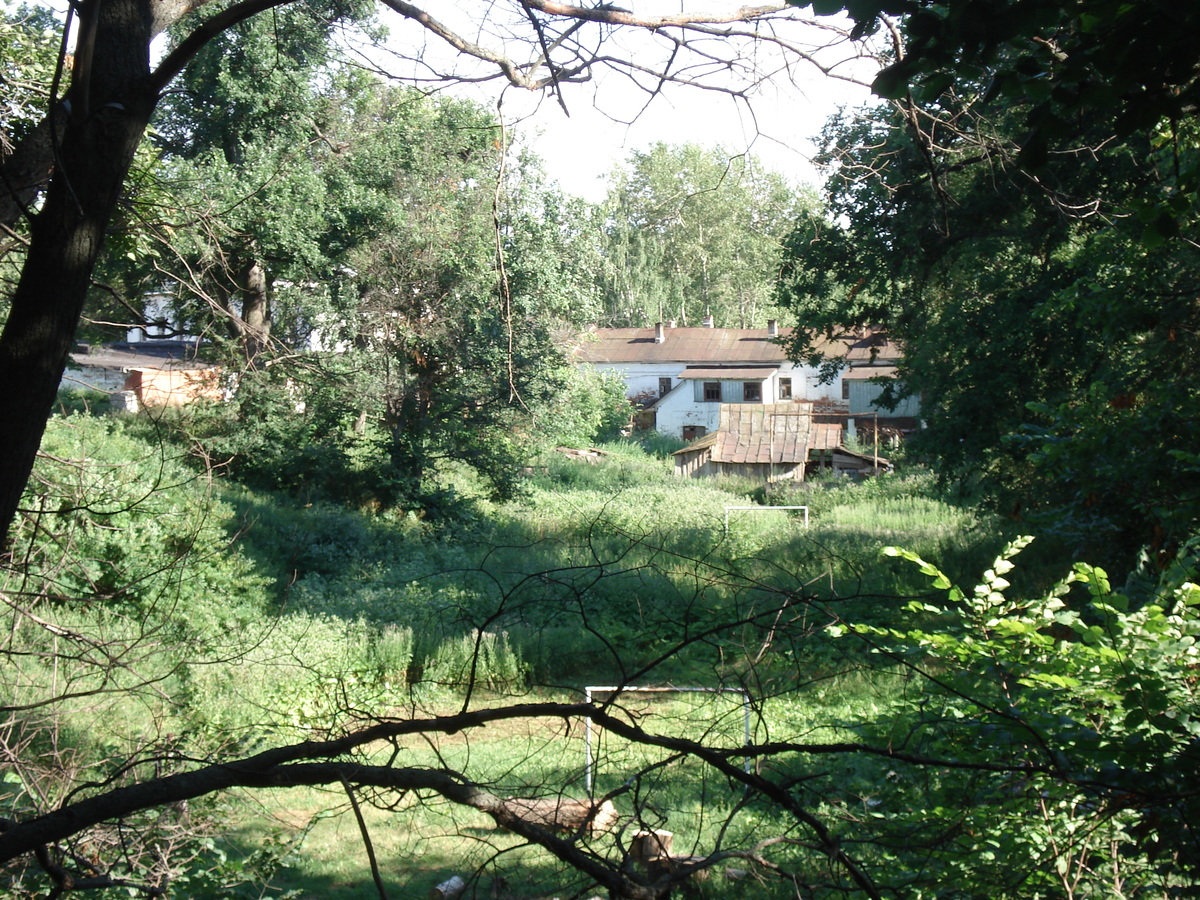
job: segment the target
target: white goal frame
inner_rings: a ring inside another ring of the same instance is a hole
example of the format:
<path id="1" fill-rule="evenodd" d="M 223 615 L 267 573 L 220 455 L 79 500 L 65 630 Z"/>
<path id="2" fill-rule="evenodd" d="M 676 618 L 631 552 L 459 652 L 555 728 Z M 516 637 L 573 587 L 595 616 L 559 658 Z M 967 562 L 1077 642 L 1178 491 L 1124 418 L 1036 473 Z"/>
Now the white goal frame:
<path id="1" fill-rule="evenodd" d="M 591 706 L 594 693 L 606 694 L 639 693 L 708 693 L 712 694 L 729 693 L 740 694 L 742 698 L 744 725 L 744 746 L 748 747 L 751 743 L 751 722 L 750 693 L 742 687 L 669 686 L 585 686 L 585 702 Z M 592 798 L 596 763 L 592 750 L 594 724 L 590 718 L 585 723 L 585 781 L 587 797 Z M 744 758 L 744 771 L 750 774 L 751 760 L 747 754 Z"/>

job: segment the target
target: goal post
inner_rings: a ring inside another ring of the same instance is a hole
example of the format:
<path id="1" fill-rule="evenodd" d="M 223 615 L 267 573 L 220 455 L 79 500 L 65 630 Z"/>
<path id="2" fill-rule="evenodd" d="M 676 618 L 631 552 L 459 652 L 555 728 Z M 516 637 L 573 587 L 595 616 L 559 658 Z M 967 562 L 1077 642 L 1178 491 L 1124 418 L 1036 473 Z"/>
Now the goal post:
<path id="1" fill-rule="evenodd" d="M 594 686 L 585 686 L 585 702 L 591 705 L 596 694 L 618 695 L 623 694 L 736 694 L 741 696 L 744 730 L 744 746 L 748 747 L 751 742 L 751 719 L 750 694 L 746 689 L 739 687 L 672 686 Z M 590 718 L 585 724 L 585 781 L 587 796 L 592 798 L 595 781 L 595 772 L 597 761 L 593 752 L 593 735 L 595 727 Z M 749 774 L 751 764 L 750 755 L 744 756 L 744 770 Z"/>

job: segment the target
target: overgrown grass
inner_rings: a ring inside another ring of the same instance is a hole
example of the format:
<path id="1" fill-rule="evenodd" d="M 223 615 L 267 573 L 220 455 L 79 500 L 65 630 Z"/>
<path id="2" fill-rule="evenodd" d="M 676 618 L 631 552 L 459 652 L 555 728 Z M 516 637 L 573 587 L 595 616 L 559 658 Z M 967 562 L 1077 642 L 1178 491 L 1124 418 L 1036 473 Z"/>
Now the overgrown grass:
<path id="1" fill-rule="evenodd" d="M 46 446 L 67 465 L 44 460 L 26 506 L 56 517 L 54 529 L 32 520 L 21 539 L 42 580 L 35 590 L 82 601 L 58 619 L 75 630 L 154 650 L 117 678 L 144 678 L 144 688 L 107 705 L 64 704 L 79 734 L 58 733 L 99 772 L 130 748 L 156 747 L 168 734 L 188 736 L 170 751 L 200 758 L 214 748 L 302 738 L 346 727 L 349 710 L 427 713 L 459 704 L 465 682 L 516 698 L 535 685 L 554 687 L 553 697 L 577 697 L 582 685 L 633 682 L 717 686 L 753 678 L 755 733 L 801 735 L 811 741 L 849 739 L 861 723 L 883 716 L 899 696 L 892 676 L 878 671 L 853 644 L 824 639 L 821 629 L 832 620 L 884 620 L 902 598 L 927 589 L 913 568 L 880 560 L 880 549 L 895 543 L 938 561 L 946 572 L 976 574 L 1003 538 L 994 521 L 939 499 L 927 475 L 805 485 L 769 495 L 750 480 L 680 481 L 664 458 L 622 441 L 593 465 L 555 455 L 534 466 L 519 500 L 492 505 L 479 497 L 436 524 L 415 515 L 370 516 L 328 504 L 299 505 L 197 475 L 121 420 L 74 416 L 52 422 Z M 212 878 L 196 876 L 192 896 L 230 896 L 241 858 L 279 872 L 275 884 L 308 895 L 371 896 L 358 830 L 337 792 L 287 791 L 267 805 L 261 798 L 225 800 L 227 864 L 210 855 Z M 422 895 L 450 874 L 502 875 L 526 897 L 583 887 L 541 853 L 510 850 L 517 843 L 481 816 L 437 803 L 401 801 L 397 809 L 369 813 L 376 849 L 386 853 L 386 877 L 396 892 Z M 636 825 L 677 830 L 681 853 L 753 833 L 763 812 L 740 808 L 740 793 L 702 769 L 664 763 L 609 736 L 597 736 L 597 789 L 616 790 L 644 768 L 629 797 L 654 794 Z M 584 793 L 581 725 L 532 722 L 524 734 L 494 727 L 469 736 L 431 738 L 402 747 L 403 763 L 458 767 L 516 797 L 549 782 Z M 741 707 L 714 718 L 678 699 L 667 702 L 622 701 L 628 714 L 667 733 L 738 744 Z M 5 682 L 33 692 L 53 690 L 54 668 L 5 659 Z M 781 510 L 728 517 L 726 506 L 807 504 L 811 522 Z M 796 617 L 786 638 L 755 611 L 782 606 Z M 706 623 L 741 619 L 745 624 L 703 641 L 691 636 Z M 838 802 L 880 773 L 874 770 L 843 777 Z M 710 896 L 753 896 L 755 888 L 716 880 Z M 48 647 L 46 634 L 31 633 L 20 651 L 38 654 Z M 18 791 L 9 798 L 15 809 L 30 799 Z"/>

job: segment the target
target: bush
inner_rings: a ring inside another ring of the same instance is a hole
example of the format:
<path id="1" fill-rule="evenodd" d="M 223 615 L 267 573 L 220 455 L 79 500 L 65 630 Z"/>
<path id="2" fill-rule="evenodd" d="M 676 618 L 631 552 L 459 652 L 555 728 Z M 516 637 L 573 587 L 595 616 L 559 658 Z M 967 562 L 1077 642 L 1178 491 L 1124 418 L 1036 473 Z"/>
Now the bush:
<path id="1" fill-rule="evenodd" d="M 482 632 L 477 631 L 443 642 L 425 665 L 422 681 L 428 684 L 460 690 L 470 688 L 501 692 L 523 690 L 526 684 L 527 668 L 510 645 L 507 633 Z"/>

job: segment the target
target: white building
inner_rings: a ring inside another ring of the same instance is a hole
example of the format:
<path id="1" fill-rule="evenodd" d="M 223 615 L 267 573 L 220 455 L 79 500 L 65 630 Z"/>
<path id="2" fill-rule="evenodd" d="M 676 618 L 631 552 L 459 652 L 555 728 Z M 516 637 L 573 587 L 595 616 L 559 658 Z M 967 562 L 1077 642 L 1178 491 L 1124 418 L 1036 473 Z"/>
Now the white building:
<path id="1" fill-rule="evenodd" d="M 616 372 L 626 383 L 627 397 L 652 414 L 654 428 L 664 434 L 691 441 L 719 429 L 721 404 L 772 404 L 805 401 L 812 403 L 820 414 L 846 416 L 849 412 L 849 390 L 854 377 L 844 377 L 848 372 L 839 373 L 830 383 L 821 383 L 817 369 L 789 361 L 782 342 L 792 331 L 779 328 L 772 321 L 765 330 L 704 327 L 674 328 L 662 323 L 652 328 L 592 329 L 582 339 L 577 358 L 600 371 Z M 827 356 L 846 357 L 857 379 L 873 368 L 893 365 L 899 354 L 880 333 L 833 340 L 822 348 Z"/>

